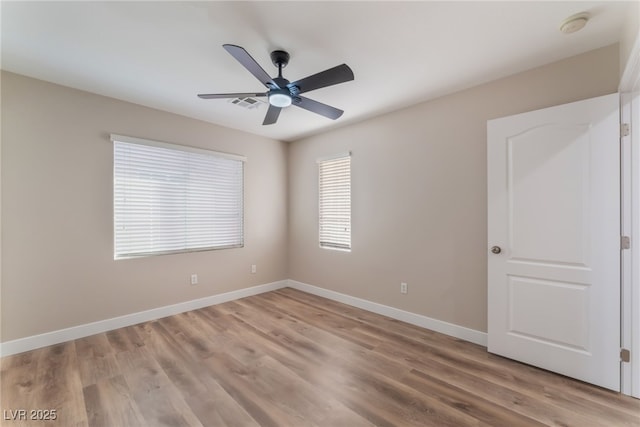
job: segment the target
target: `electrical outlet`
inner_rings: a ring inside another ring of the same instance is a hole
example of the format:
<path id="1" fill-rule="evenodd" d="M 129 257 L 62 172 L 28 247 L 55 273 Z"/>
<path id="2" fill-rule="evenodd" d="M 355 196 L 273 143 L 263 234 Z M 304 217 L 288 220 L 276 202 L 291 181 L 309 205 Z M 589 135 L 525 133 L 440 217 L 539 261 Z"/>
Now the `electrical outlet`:
<path id="1" fill-rule="evenodd" d="M 254 263 L 254 265 L 251 265 L 251 273 L 254 274 L 257 272 L 257 267 Z"/>
<path id="2" fill-rule="evenodd" d="M 196 274 L 191 274 L 191 285 L 195 285 L 198 284 L 198 275 Z"/>
<path id="3" fill-rule="evenodd" d="M 403 282 L 401 282 L 400 286 L 400 290 L 401 294 L 407 294 L 408 292 L 408 287 L 407 283 Z"/>

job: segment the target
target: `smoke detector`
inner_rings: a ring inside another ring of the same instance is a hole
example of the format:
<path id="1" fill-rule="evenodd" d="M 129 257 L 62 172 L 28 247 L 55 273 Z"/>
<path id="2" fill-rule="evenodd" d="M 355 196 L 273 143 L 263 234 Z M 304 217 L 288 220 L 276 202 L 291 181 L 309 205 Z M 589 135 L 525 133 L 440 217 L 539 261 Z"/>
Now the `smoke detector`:
<path id="1" fill-rule="evenodd" d="M 564 20 L 560 26 L 560 31 L 565 34 L 569 34 L 574 33 L 582 29 L 586 24 L 590 18 L 590 14 L 583 12 L 571 16 Z"/>

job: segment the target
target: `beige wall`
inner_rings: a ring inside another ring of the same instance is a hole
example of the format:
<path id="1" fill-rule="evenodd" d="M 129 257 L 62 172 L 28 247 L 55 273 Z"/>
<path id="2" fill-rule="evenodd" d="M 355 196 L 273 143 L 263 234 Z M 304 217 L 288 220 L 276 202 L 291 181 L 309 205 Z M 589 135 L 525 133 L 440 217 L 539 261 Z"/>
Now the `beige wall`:
<path id="1" fill-rule="evenodd" d="M 481 331 L 486 331 L 487 262 L 486 165 L 486 120 L 615 92 L 618 85 L 619 47 L 614 45 L 366 121 L 292 143 L 289 152 L 289 278 Z M 348 253 L 318 248 L 317 209 L 317 158 L 348 151 L 352 151 L 352 251 Z M 398 288 L 401 281 L 409 283 L 409 295 L 401 295 Z"/>
<path id="2" fill-rule="evenodd" d="M 626 17 L 624 24 L 621 29 L 620 52 L 620 74 L 623 74 L 630 57 L 635 42 L 640 42 L 640 1 L 632 1 L 630 7 L 629 12 Z"/>
<path id="3" fill-rule="evenodd" d="M 4 72 L 2 76 L 2 285 L 2 342 L 168 305 L 287 278 L 286 143 L 263 138 L 199 121 Z M 112 145 L 109 139 L 110 133 L 160 140 L 244 155 L 247 159 L 245 171 L 245 248 L 113 261 L 112 220 Z M 199 274 L 200 285 L 190 286 L 190 273 Z M 257 264 L 258 274 L 250 274 L 250 264 Z"/>
<path id="4" fill-rule="evenodd" d="M 1 185 L 2 207 L 1 288 L 2 342 L 289 278 L 479 330 L 486 331 L 486 120 L 497 117 L 614 92 L 618 84 L 619 48 L 612 46 L 287 145 L 283 143 L 171 114 L 3 72 L 2 76 Z M 245 155 L 245 248 L 114 261 L 112 238 L 112 149 L 109 133 L 167 141 Z M 317 241 L 317 158 L 349 150 L 353 151 L 353 251 L 349 253 L 319 249 Z M 399 281 L 409 282 L 409 295 L 399 295 Z M 198 273 L 201 284 L 189 286 L 189 274 Z M 250 264 L 258 265 L 258 274 L 250 275 Z"/>

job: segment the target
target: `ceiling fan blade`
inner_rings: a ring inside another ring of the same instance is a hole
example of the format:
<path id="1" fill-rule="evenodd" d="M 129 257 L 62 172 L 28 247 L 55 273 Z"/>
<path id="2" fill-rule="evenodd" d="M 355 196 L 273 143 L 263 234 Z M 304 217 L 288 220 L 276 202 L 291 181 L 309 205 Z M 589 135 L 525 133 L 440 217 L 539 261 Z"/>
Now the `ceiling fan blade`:
<path id="1" fill-rule="evenodd" d="M 336 108 L 311 99 L 297 95 L 294 99 L 292 104 L 307 110 L 321 115 L 331 119 L 335 120 L 341 116 L 345 111 Z"/>
<path id="2" fill-rule="evenodd" d="M 226 50 L 252 74 L 268 88 L 274 87 L 275 88 L 280 88 L 260 65 L 256 62 L 244 48 L 235 45 L 225 44 L 223 46 L 225 50 Z"/>
<path id="3" fill-rule="evenodd" d="M 317 89 L 345 82 L 350 81 L 354 79 L 354 75 L 351 69 L 346 64 L 342 64 L 337 66 L 288 84 L 288 87 L 296 86 L 299 90 L 298 93 L 305 93 Z"/>
<path id="4" fill-rule="evenodd" d="M 282 108 L 273 106 L 274 105 L 269 105 L 269 108 L 266 114 L 265 118 L 263 122 L 263 125 L 268 125 L 276 123 Z"/>
<path id="5" fill-rule="evenodd" d="M 265 92 L 266 93 L 238 93 L 216 94 L 198 94 L 197 97 L 204 99 L 215 99 L 236 98 L 259 97 L 267 96 L 269 94 Z"/>

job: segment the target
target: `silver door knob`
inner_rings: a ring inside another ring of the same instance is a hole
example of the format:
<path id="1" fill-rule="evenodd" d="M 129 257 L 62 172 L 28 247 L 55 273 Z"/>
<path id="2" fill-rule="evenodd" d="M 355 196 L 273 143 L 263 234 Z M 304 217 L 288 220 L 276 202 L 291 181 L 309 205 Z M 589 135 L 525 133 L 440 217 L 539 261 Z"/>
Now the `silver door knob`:
<path id="1" fill-rule="evenodd" d="M 501 248 L 498 246 L 494 246 L 491 248 L 491 252 L 494 254 L 498 254 L 501 253 Z"/>

